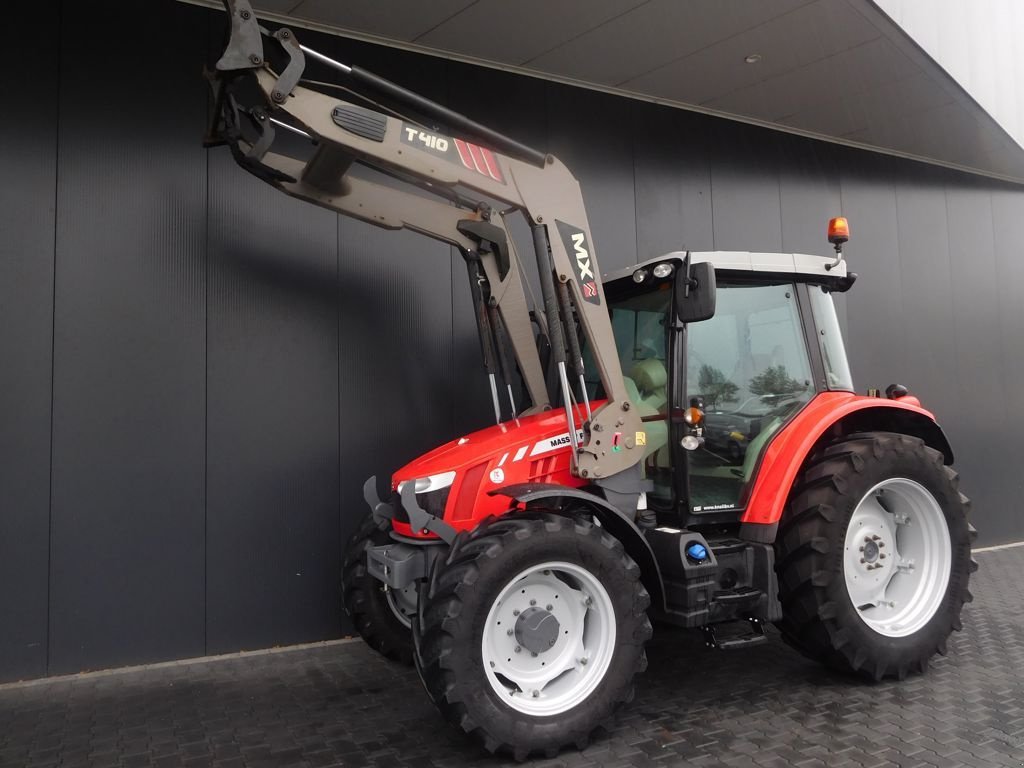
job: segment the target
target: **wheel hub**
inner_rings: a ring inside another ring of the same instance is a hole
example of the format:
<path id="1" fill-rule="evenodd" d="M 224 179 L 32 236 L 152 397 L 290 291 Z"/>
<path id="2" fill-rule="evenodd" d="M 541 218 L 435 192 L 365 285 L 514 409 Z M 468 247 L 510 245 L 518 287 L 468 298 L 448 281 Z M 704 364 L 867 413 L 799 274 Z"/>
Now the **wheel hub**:
<path id="1" fill-rule="evenodd" d="M 520 614 L 515 624 L 514 633 L 519 645 L 536 654 L 540 654 L 548 651 L 556 644 L 561 626 L 554 614 L 542 608 L 536 607 L 530 607 Z"/>
<path id="2" fill-rule="evenodd" d="M 870 539 L 866 539 L 863 547 L 862 548 L 864 558 L 867 563 L 872 564 L 877 560 L 880 553 L 878 544 Z"/>

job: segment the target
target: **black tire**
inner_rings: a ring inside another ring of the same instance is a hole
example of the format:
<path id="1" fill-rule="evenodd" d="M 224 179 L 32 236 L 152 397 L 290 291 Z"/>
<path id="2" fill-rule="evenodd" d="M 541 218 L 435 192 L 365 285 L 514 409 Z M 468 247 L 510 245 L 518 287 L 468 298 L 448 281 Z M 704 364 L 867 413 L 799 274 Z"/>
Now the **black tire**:
<path id="1" fill-rule="evenodd" d="M 785 640 L 807 656 L 836 669 L 852 672 L 876 681 L 886 677 L 904 678 L 910 672 L 924 672 L 935 653 L 945 654 L 947 640 L 952 631 L 961 629 L 960 615 L 963 604 L 972 600 L 967 583 L 977 567 L 971 556 L 971 543 L 977 534 L 967 520 L 970 502 L 958 489 L 958 474 L 944 464 L 943 456 L 916 437 L 886 432 L 855 433 L 819 451 L 809 459 L 793 489 L 776 542 L 776 560 L 783 619 L 778 625 Z M 843 564 L 847 529 L 858 503 L 879 483 L 890 478 L 906 478 L 921 484 L 941 507 L 949 533 L 951 549 L 950 577 L 945 593 L 931 619 L 918 630 L 903 637 L 890 637 L 874 630 L 861 617 L 847 590 Z"/>
<path id="2" fill-rule="evenodd" d="M 384 584 L 367 572 L 365 551 L 370 547 L 384 545 L 391 542 L 389 534 L 390 526 L 387 521 L 379 522 L 369 514 L 349 541 L 342 567 L 342 589 L 343 605 L 361 637 L 369 646 L 387 658 L 408 665 L 413 665 L 413 642 L 411 628 L 402 623 L 390 605 Z"/>
<path id="3" fill-rule="evenodd" d="M 553 757 L 563 746 L 584 748 L 596 728 L 607 723 L 621 705 L 633 699 L 635 675 L 646 668 L 645 644 L 653 632 L 646 613 L 650 600 L 636 564 L 625 552 L 621 543 L 587 520 L 543 513 L 514 513 L 482 522 L 473 532 L 458 539 L 446 562 L 440 563 L 415 625 L 417 669 L 430 696 L 448 721 L 473 736 L 490 752 L 509 752 L 519 761 L 537 753 Z M 605 586 L 615 615 L 616 640 L 608 668 L 593 692 L 572 709 L 560 714 L 541 717 L 526 714 L 508 705 L 487 680 L 482 651 L 483 627 L 492 605 L 509 582 L 524 570 L 553 560 L 570 562 L 586 569 Z"/>

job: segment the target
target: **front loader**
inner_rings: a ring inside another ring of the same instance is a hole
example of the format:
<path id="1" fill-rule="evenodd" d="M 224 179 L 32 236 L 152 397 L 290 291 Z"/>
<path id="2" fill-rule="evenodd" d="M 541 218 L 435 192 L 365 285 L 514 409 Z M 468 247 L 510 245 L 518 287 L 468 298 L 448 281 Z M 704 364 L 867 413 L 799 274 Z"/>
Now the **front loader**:
<path id="1" fill-rule="evenodd" d="M 855 395 L 830 294 L 849 290 L 855 279 L 841 255 L 849 231 L 841 218 L 829 228 L 837 257 L 741 252 L 677 252 L 602 278 L 578 182 L 561 162 L 372 73 L 329 58 L 299 43 L 293 31 L 261 27 L 247 0 L 226 0 L 230 42 L 209 76 L 214 102 L 207 146 L 227 145 L 242 168 L 285 193 L 379 227 L 411 230 L 455 246 L 465 261 L 496 424 L 451 441 L 397 469 L 383 490 L 371 476 L 363 490 L 369 511 L 346 551 L 343 569 L 344 606 L 366 642 L 390 658 L 415 664 L 425 688 L 446 719 L 485 744 L 521 757 L 584 744 L 631 696 L 654 620 L 701 631 L 709 647 L 734 650 L 764 642 L 768 623 L 801 652 L 834 668 L 876 679 L 922 671 L 959 625 L 973 564 L 967 499 L 959 492 L 951 448 L 933 416 L 904 386 Z M 509 229 L 515 215 L 527 223 L 541 298 L 531 301 L 530 278 Z M 311 88 L 306 69 L 328 68 L 349 101 Z"/>

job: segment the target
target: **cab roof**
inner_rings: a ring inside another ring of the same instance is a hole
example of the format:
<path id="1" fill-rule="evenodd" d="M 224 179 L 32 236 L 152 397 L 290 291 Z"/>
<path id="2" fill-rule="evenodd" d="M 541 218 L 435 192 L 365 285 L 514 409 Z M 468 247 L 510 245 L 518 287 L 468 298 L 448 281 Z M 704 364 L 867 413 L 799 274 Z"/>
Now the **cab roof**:
<path id="1" fill-rule="evenodd" d="M 835 280 L 848 277 L 845 259 L 831 269 L 826 269 L 826 265 L 834 263 L 836 258 L 794 253 L 770 253 L 739 251 L 691 251 L 691 263 L 711 262 L 717 271 L 722 270 L 760 272 L 779 274 L 791 274 Z M 683 263 L 687 251 L 675 251 L 630 267 L 609 272 L 602 276 L 604 283 L 631 276 L 637 269 L 652 267 L 657 264 L 668 262 L 677 266 Z"/>

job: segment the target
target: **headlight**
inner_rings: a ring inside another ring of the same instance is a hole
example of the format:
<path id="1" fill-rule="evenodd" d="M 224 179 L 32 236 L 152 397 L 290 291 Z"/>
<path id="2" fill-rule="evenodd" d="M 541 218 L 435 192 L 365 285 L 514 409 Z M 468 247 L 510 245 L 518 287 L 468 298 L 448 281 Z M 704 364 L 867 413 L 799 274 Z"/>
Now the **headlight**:
<path id="1" fill-rule="evenodd" d="M 415 493 L 421 494 L 448 488 L 452 485 L 456 475 L 455 470 L 438 474 L 415 479 L 414 484 Z M 400 494 L 407 481 L 399 482 L 397 490 Z"/>

